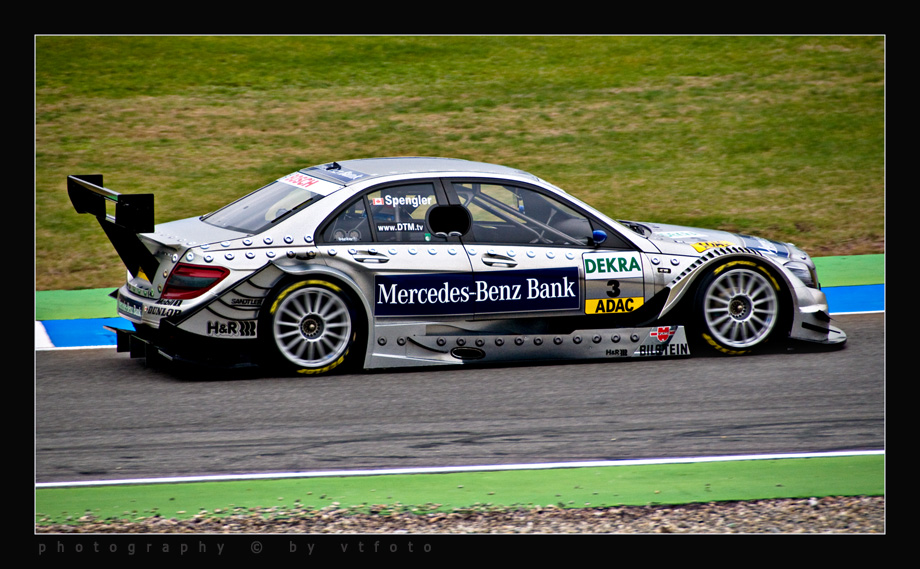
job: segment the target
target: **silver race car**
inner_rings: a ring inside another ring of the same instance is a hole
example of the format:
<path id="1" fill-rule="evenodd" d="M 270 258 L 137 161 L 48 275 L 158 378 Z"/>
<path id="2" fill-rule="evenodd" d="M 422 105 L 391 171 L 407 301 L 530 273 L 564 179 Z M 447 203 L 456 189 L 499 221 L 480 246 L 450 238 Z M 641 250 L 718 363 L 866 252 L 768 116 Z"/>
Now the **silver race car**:
<path id="1" fill-rule="evenodd" d="M 134 324 L 134 330 L 116 330 L 118 349 L 137 357 L 164 356 L 170 359 L 238 366 L 276 364 L 307 375 L 347 368 L 378 368 L 503 361 L 685 356 L 698 346 L 729 354 L 746 353 L 775 337 L 830 344 L 844 343 L 847 335 L 832 324 L 811 258 L 790 244 L 723 232 L 642 222 L 615 221 L 534 175 L 503 166 L 441 158 L 377 158 L 328 163 L 291 173 L 207 215 L 154 226 L 153 194 L 119 194 L 103 187 L 102 175 L 68 176 L 68 193 L 77 212 L 96 216 L 128 270 L 128 282 L 114 293 L 119 314 Z"/>

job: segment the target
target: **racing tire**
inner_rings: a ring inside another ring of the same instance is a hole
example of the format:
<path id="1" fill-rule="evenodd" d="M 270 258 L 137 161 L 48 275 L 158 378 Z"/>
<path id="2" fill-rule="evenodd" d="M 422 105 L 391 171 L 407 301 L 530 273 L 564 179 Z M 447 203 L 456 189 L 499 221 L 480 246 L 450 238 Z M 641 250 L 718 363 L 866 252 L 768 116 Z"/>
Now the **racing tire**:
<path id="1" fill-rule="evenodd" d="M 347 364 L 357 359 L 354 348 L 357 337 L 358 323 L 350 298 L 345 291 L 336 285 L 322 280 L 303 280 L 281 286 L 270 305 L 260 328 L 266 333 L 271 363 L 277 364 L 283 369 L 306 375 L 318 375 L 348 368 Z"/>
<path id="2" fill-rule="evenodd" d="M 712 270 L 702 279 L 695 298 L 695 310 L 699 332 L 703 343 L 721 353 L 729 355 L 740 355 L 748 353 L 765 342 L 780 328 L 782 297 L 782 288 L 776 277 L 760 263 L 749 260 L 735 260 L 720 265 Z"/>

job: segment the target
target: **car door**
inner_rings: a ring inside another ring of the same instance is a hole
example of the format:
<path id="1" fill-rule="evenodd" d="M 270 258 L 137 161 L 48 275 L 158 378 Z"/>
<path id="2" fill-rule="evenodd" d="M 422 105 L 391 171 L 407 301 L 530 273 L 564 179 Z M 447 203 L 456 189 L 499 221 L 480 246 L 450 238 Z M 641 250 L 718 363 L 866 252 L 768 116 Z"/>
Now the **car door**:
<path id="1" fill-rule="evenodd" d="M 431 210 L 447 202 L 438 180 L 425 180 L 374 187 L 355 199 L 337 213 L 324 229 L 319 247 L 326 253 L 327 264 L 352 276 L 364 290 L 376 318 L 449 318 L 472 315 L 472 304 L 469 300 L 471 273 L 470 263 L 458 237 L 435 233 L 428 224 L 428 216 Z"/>
<path id="2" fill-rule="evenodd" d="M 472 219 L 472 228 L 463 241 L 471 262 L 476 317 L 493 318 L 498 314 L 514 314 L 515 318 L 582 317 L 596 321 L 597 326 L 608 326 L 617 318 L 595 318 L 601 316 L 627 315 L 641 308 L 645 301 L 645 267 L 640 253 L 629 247 L 626 241 L 611 235 L 609 241 L 600 237 L 610 232 L 594 233 L 600 228 L 599 223 L 556 196 L 534 187 L 502 181 L 483 182 L 455 180 L 449 186 L 458 201 L 467 208 Z"/>

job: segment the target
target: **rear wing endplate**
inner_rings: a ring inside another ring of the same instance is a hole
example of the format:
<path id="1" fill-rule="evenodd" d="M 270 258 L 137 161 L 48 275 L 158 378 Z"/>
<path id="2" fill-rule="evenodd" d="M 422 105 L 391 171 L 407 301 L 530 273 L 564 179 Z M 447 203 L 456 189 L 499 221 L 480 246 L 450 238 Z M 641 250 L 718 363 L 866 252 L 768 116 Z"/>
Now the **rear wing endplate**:
<path id="1" fill-rule="evenodd" d="M 154 209 L 153 194 L 121 194 L 102 187 L 103 175 L 72 175 L 67 178 L 67 189 L 72 203 L 78 213 L 87 213 L 95 216 L 100 222 L 104 220 L 122 227 L 135 233 L 148 233 L 154 231 Z M 114 215 L 108 214 L 107 201 L 115 205 Z"/>
<path id="2" fill-rule="evenodd" d="M 158 267 L 158 261 L 137 236 L 141 233 L 150 233 L 154 231 L 154 209 L 153 194 L 121 194 L 103 187 L 103 175 L 72 175 L 67 177 L 67 192 L 77 213 L 93 215 L 97 219 L 131 274 L 137 276 L 141 270 L 148 275 L 154 275 Z M 110 204 L 114 205 L 114 214 L 109 213 Z"/>

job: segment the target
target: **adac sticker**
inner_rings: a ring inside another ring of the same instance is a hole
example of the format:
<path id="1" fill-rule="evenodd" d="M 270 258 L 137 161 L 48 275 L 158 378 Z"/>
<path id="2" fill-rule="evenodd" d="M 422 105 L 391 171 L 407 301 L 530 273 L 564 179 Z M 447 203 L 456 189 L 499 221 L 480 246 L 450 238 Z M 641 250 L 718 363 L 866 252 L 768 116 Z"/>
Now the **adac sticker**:
<path id="1" fill-rule="evenodd" d="M 623 298 L 591 299 L 587 299 L 585 303 L 585 314 L 606 314 L 629 313 L 641 307 L 644 303 L 644 298 L 640 297 L 625 297 Z"/>
<path id="2" fill-rule="evenodd" d="M 601 253 L 587 253 L 583 255 L 583 262 L 585 274 L 587 280 L 643 277 L 641 262 L 639 255 L 633 252 L 603 252 Z"/>

